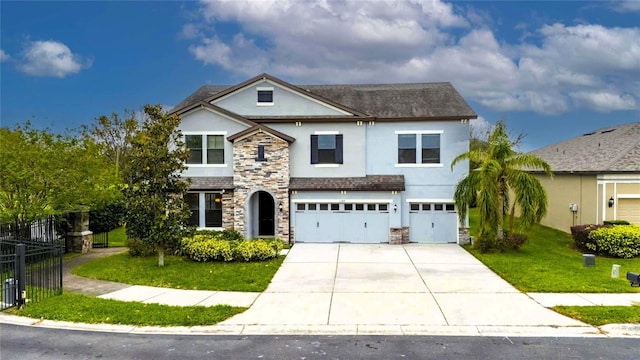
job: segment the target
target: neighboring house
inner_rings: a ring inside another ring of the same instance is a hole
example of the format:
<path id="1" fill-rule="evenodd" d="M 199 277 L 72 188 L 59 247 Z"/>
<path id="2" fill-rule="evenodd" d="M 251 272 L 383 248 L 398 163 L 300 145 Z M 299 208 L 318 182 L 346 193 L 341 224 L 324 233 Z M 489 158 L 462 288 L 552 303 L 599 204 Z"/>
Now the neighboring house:
<path id="1" fill-rule="evenodd" d="M 607 220 L 626 220 L 632 223 L 640 224 L 640 121 L 605 128 L 590 132 L 569 140 L 544 147 L 531 153 L 549 162 L 554 175 L 552 180 L 545 176 L 538 177 L 548 193 L 548 213 L 541 223 L 569 233 L 571 226 L 581 224 L 597 224 Z"/>
<path id="2" fill-rule="evenodd" d="M 453 200 L 455 183 L 467 174 L 468 164 L 459 164 L 452 172 L 450 165 L 454 157 L 468 150 L 469 136 L 468 120 L 478 117 L 450 83 L 294 86 L 265 73 L 234 86 L 203 86 L 172 110 L 183 118 L 180 126 L 191 154 L 185 176 L 192 179 L 191 191 L 186 198 L 192 209 L 191 223 L 201 228 L 234 228 L 250 238 L 275 236 L 289 242 L 353 242 L 357 243 L 458 242 L 458 218 Z"/>

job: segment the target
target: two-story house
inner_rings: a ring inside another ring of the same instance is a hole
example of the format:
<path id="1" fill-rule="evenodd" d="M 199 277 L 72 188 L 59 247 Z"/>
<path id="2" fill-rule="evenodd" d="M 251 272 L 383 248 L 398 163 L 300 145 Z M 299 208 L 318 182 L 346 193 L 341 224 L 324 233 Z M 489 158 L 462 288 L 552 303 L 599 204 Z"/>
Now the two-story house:
<path id="1" fill-rule="evenodd" d="M 289 242 L 420 243 L 459 242 L 458 217 L 453 200 L 454 186 L 469 170 L 465 163 L 450 170 L 454 157 L 468 150 L 469 130 L 468 120 L 478 117 L 450 83 L 347 85 L 292 85 L 265 73 L 234 86 L 203 86 L 174 108 L 173 112 L 182 116 L 181 127 L 190 155 L 185 176 L 192 179 L 191 192 L 186 197 L 192 211 L 191 223 L 201 228 L 234 228 L 249 238 L 275 236 Z"/>

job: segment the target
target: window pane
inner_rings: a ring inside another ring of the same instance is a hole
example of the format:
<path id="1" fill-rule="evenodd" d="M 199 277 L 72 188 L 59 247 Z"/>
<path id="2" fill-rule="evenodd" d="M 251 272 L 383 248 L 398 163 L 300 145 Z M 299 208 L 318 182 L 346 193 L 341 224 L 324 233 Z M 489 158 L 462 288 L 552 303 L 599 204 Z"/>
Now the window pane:
<path id="1" fill-rule="evenodd" d="M 305 204 L 301 203 L 298 203 L 296 207 L 298 211 L 304 211 L 305 209 Z"/>
<path id="2" fill-rule="evenodd" d="M 186 145 L 189 150 L 189 158 L 187 161 L 188 164 L 202 164 L 202 135 L 185 135 L 185 141 Z"/>
<path id="3" fill-rule="evenodd" d="M 376 209 L 376 205 L 374 204 L 367 204 L 367 210 L 370 211 L 375 211 Z"/>
<path id="4" fill-rule="evenodd" d="M 388 209 L 388 204 L 379 204 L 378 207 L 379 211 L 387 211 Z"/>
<path id="5" fill-rule="evenodd" d="M 273 101 L 273 90 L 258 90 L 258 102 L 261 103 L 272 103 Z"/>
<path id="6" fill-rule="evenodd" d="M 320 204 L 320 210 L 328 210 L 328 204 Z"/>
<path id="7" fill-rule="evenodd" d="M 334 211 L 338 211 L 339 209 L 339 204 L 331 204 L 331 210 Z"/>
<path id="8" fill-rule="evenodd" d="M 220 149 L 221 150 L 215 149 L 210 149 L 208 150 L 207 151 L 207 163 L 210 164 L 224 164 L 224 150 Z"/>
<path id="9" fill-rule="evenodd" d="M 414 149 L 399 149 L 398 152 L 398 163 L 416 163 L 416 150 Z"/>
<path id="10" fill-rule="evenodd" d="M 257 153 L 257 157 L 256 160 L 259 161 L 266 161 L 265 156 L 265 146 L 263 145 L 258 145 Z"/>
<path id="11" fill-rule="evenodd" d="M 222 227 L 222 198 L 221 194 L 215 193 L 205 193 L 205 227 Z"/>
<path id="12" fill-rule="evenodd" d="M 420 204 L 417 204 L 414 203 L 410 204 L 410 210 L 413 211 L 419 211 L 420 209 Z"/>
<path id="13" fill-rule="evenodd" d="M 352 211 L 353 209 L 353 204 L 345 204 L 344 207 L 345 211 Z"/>
<path id="14" fill-rule="evenodd" d="M 336 153 L 335 149 L 319 149 L 318 152 L 318 163 L 336 163 Z"/>
<path id="15" fill-rule="evenodd" d="M 364 204 L 357 204 L 356 203 L 355 208 L 357 211 L 361 211 L 364 210 Z"/>
<path id="16" fill-rule="evenodd" d="M 415 149 L 416 147 L 416 135 L 414 134 L 399 134 L 398 137 L 398 148 L 401 149 Z"/>
<path id="17" fill-rule="evenodd" d="M 315 212 L 316 208 L 316 204 L 308 204 L 308 210 L 314 210 Z"/>
<path id="18" fill-rule="evenodd" d="M 422 134 L 422 163 L 440 163 L 440 134 Z"/>
<path id="19" fill-rule="evenodd" d="M 187 224 L 193 226 L 199 226 L 199 193 L 187 193 L 184 197 L 185 202 L 188 204 L 190 211 L 191 209 L 191 214 L 188 220 Z"/>
<path id="20" fill-rule="evenodd" d="M 434 204 L 434 207 L 435 211 L 442 211 L 443 209 L 443 204 Z"/>
<path id="21" fill-rule="evenodd" d="M 431 209 L 431 204 L 427 204 L 429 203 L 426 204 L 422 204 L 422 210 L 426 211 L 430 211 Z"/>
<path id="22" fill-rule="evenodd" d="M 335 135 L 319 135 L 318 138 L 318 149 L 334 149 L 335 151 L 336 145 L 336 139 Z"/>
<path id="23" fill-rule="evenodd" d="M 446 204 L 446 211 L 455 211 L 455 205 L 453 204 Z"/>

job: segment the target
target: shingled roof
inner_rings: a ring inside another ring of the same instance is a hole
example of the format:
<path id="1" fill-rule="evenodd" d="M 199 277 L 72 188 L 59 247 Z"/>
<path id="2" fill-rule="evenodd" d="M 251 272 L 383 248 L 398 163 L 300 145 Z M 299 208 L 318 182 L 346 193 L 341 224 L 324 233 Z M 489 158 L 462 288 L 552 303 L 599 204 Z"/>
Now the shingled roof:
<path id="1" fill-rule="evenodd" d="M 448 119 L 471 119 L 478 118 L 476 114 L 452 85 L 446 81 L 441 83 L 384 84 L 340 85 L 297 85 L 297 87 L 316 96 L 361 112 L 370 116 L 382 119 L 409 118 Z M 199 101 L 204 100 L 224 91 L 231 86 L 203 86 L 173 108 L 181 109 Z"/>
<path id="2" fill-rule="evenodd" d="M 368 175 L 364 177 L 351 177 L 329 178 L 290 178 L 289 190 L 309 190 L 332 191 L 336 190 L 355 191 L 405 191 L 404 175 Z"/>
<path id="3" fill-rule="evenodd" d="M 190 190 L 230 190 L 234 189 L 233 181 L 233 177 L 190 177 L 191 181 Z"/>
<path id="4" fill-rule="evenodd" d="M 531 153 L 545 160 L 551 167 L 554 172 L 590 173 L 615 172 L 631 172 L 640 173 L 640 122 L 612 126 L 593 131 L 571 139 L 541 148 Z"/>

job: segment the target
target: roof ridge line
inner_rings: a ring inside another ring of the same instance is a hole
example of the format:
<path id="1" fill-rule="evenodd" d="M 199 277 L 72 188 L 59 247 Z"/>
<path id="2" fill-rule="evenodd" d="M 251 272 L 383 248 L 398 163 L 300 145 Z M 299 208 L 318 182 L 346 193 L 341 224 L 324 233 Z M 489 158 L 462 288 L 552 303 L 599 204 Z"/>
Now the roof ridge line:
<path id="1" fill-rule="evenodd" d="M 606 164 L 606 169 L 610 169 L 613 164 L 614 164 L 623 157 L 627 155 L 630 151 L 630 150 L 634 148 L 640 144 L 640 138 L 636 138 L 638 139 L 635 141 L 631 141 L 631 144 L 626 148 L 619 152 L 619 154 L 614 157 Z M 633 130 L 633 127 L 629 127 L 631 128 L 626 129 L 625 133 Z M 640 126 L 640 122 L 637 122 L 639 124 L 635 126 Z"/>

